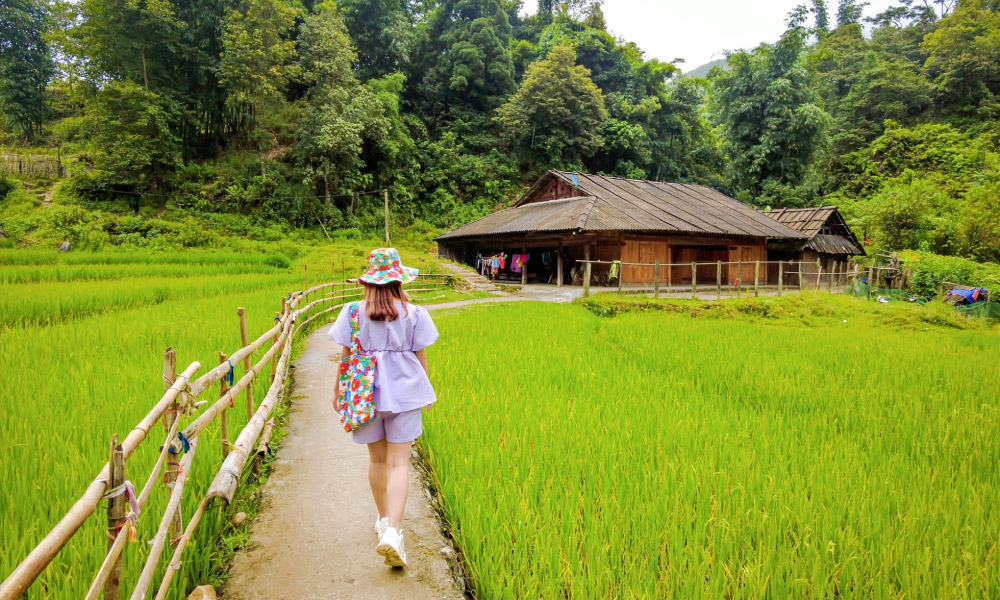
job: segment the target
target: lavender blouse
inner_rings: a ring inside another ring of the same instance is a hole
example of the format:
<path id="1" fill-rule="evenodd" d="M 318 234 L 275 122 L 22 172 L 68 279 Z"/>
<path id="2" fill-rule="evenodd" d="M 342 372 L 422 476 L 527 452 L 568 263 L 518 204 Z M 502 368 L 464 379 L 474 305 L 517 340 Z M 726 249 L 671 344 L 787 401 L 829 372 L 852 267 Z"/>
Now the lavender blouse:
<path id="1" fill-rule="evenodd" d="M 377 411 L 397 413 L 419 408 L 432 403 L 436 400 L 435 393 L 424 370 L 414 353 L 431 345 L 438 339 L 438 333 L 427 311 L 417 305 L 395 302 L 400 318 L 390 322 L 369 321 L 362 301 L 359 314 L 359 333 L 362 351 L 375 354 L 377 363 L 374 387 L 375 407 Z M 330 339 L 344 347 L 349 347 L 351 335 L 349 305 L 343 308 L 329 332 Z"/>

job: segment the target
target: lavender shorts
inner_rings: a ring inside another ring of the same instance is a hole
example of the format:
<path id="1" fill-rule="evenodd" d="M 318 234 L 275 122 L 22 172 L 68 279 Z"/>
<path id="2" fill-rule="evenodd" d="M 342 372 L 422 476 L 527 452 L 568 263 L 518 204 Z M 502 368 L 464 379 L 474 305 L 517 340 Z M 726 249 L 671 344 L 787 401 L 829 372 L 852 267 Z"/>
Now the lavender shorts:
<path id="1" fill-rule="evenodd" d="M 356 431 L 352 432 L 353 441 L 360 444 L 367 444 L 379 441 L 384 438 L 391 443 L 402 443 L 411 442 L 421 435 L 422 429 L 421 408 L 417 408 L 398 413 L 378 411 L 374 420 Z"/>

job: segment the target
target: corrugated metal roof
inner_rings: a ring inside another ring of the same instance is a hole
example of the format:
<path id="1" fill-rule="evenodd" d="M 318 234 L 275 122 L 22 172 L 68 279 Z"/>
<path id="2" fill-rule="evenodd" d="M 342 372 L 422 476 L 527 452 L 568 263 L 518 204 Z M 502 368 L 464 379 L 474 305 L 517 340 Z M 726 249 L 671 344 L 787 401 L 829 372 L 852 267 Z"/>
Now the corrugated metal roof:
<path id="1" fill-rule="evenodd" d="M 777 221 L 806 234 L 811 239 L 806 246 L 822 253 L 843 254 L 863 256 L 867 255 L 861 245 L 840 214 L 836 206 L 822 206 L 809 208 L 789 209 L 785 208 L 767 211 L 762 213 Z M 825 227 L 832 233 L 821 233 Z"/>
<path id="2" fill-rule="evenodd" d="M 539 231 L 646 231 L 760 237 L 774 239 L 806 239 L 803 234 L 768 217 L 748 206 L 709 187 L 556 171 L 549 171 L 533 185 L 524 199 L 529 200 L 553 178 L 557 178 L 572 186 L 579 195 L 568 199 L 529 202 L 498 212 L 439 236 L 438 240 Z"/>

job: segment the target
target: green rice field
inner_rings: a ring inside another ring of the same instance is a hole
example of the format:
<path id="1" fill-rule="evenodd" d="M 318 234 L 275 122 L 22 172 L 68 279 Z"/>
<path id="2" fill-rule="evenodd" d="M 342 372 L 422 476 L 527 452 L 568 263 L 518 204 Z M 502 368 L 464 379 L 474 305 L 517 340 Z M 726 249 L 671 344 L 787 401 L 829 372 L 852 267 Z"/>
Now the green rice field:
<path id="1" fill-rule="evenodd" d="M 123 438 L 164 393 L 161 375 L 164 348 L 176 349 L 178 372 L 197 359 L 202 365 L 199 375 L 217 364 L 217 351 L 231 353 L 241 346 L 237 307 L 245 307 L 251 340 L 272 326 L 282 297 L 305 286 L 303 265 L 309 265 L 310 279 L 329 278 L 334 262 L 340 278 L 341 259 L 353 277 L 367 261 L 367 246 L 342 244 L 303 249 L 303 256 L 294 262 L 283 256 L 183 253 L 68 253 L 0 250 L 0 434 L 5 449 L 0 471 L 0 579 L 5 578 L 72 505 L 108 458 L 108 444 L 114 432 Z M 103 507 L 75 536 L 28 592 L 27 598 L 82 598 L 104 556 Z M 193 585 L 206 582 L 212 570 L 218 536 L 230 514 L 217 504 L 202 522 L 188 551 L 171 596 L 180 599 Z M 184 495 L 183 514 L 190 516 L 222 461 L 217 420 L 203 434 Z M 139 542 L 126 546 L 124 588 L 131 589 L 167 501 L 167 487 L 158 485 L 139 519 Z M 128 478 L 141 489 L 156 458 L 165 431 L 158 424 L 128 462 Z M 238 401 L 229 416 L 229 438 L 234 439 L 247 420 L 245 404 Z M 461 296 L 452 290 L 417 294 L 420 298 L 454 299 Z M 257 401 L 266 394 L 266 376 L 253 385 Z M 413 252 L 403 253 L 425 271 L 433 270 L 432 262 L 421 263 Z M 218 388 L 201 395 L 202 400 L 214 399 Z"/>
<path id="2" fill-rule="evenodd" d="M 951 315 L 897 304 L 889 307 L 821 294 L 817 303 L 809 297 L 723 302 L 719 307 L 681 301 L 666 308 L 601 317 L 580 306 L 515 303 L 453 311 L 436 317 L 441 337 L 432 354 L 432 376 L 440 401 L 426 420 L 419 448 L 429 463 L 443 514 L 456 542 L 471 585 L 479 598 L 999 598 L 1000 584 L 997 545 L 1000 540 L 1000 370 L 1000 329 L 962 324 Z M 616 314 L 613 300 L 596 303 L 604 314 Z"/>

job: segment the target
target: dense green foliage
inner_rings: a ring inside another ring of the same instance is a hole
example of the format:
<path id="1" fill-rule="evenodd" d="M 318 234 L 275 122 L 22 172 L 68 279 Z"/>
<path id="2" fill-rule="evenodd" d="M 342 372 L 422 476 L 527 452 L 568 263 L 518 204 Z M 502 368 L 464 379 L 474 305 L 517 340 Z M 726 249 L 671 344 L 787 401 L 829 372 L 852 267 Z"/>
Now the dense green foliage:
<path id="1" fill-rule="evenodd" d="M 440 398 L 418 443 L 432 470 L 444 514 L 477 595 L 486 598 L 896 598 L 993 597 L 1000 584 L 994 551 L 1000 529 L 1000 513 L 993 508 L 1000 484 L 995 464 L 999 458 L 996 363 L 1000 337 L 980 321 L 957 317 L 946 307 L 917 307 L 902 302 L 885 305 L 823 294 L 819 302 L 796 294 L 790 297 L 720 302 L 636 300 L 665 310 L 603 319 L 577 306 L 513 303 L 437 316 L 441 336 L 432 377 Z M 530 357 L 531 367 L 504 361 L 502 377 L 481 362 L 500 347 L 509 357 Z M 591 300 L 613 308 L 620 299 Z"/>
<path id="2" fill-rule="evenodd" d="M 733 53 L 705 78 L 682 78 L 678 66 L 645 57 L 640 48 L 609 33 L 599 0 L 541 1 L 528 17 L 515 0 L 346 0 L 339 2 L 272 0 L 81 0 L 11 0 L 0 21 L 0 106 L 5 140 L 42 149 L 60 145 L 73 157 L 65 201 L 84 199 L 90 208 L 172 211 L 243 215 L 263 226 L 374 230 L 380 226 L 381 190 L 389 189 L 395 226 L 448 227 L 504 206 L 547 168 L 570 168 L 621 176 L 707 184 L 756 206 L 844 205 L 853 225 L 879 249 L 922 249 L 988 261 L 1000 256 L 996 187 L 1000 181 L 1000 6 L 995 1 L 921 2 L 905 0 L 874 16 L 857 0 L 811 0 L 792 11 L 780 40 Z"/>

